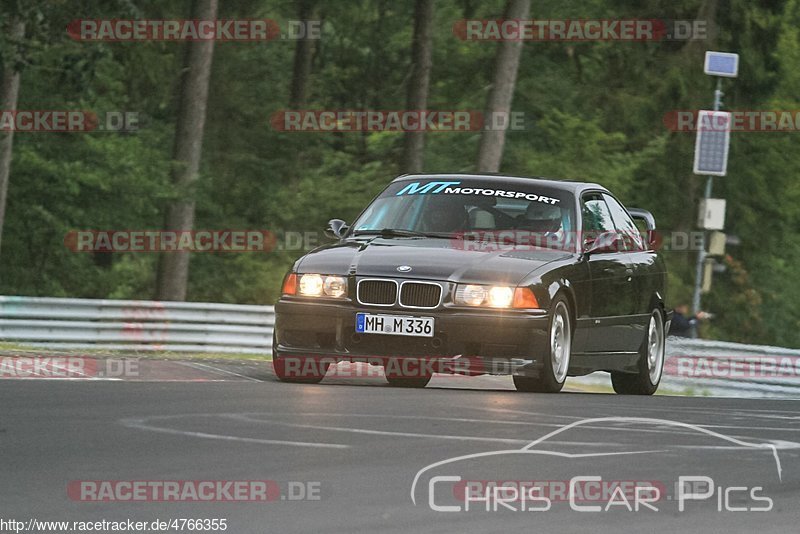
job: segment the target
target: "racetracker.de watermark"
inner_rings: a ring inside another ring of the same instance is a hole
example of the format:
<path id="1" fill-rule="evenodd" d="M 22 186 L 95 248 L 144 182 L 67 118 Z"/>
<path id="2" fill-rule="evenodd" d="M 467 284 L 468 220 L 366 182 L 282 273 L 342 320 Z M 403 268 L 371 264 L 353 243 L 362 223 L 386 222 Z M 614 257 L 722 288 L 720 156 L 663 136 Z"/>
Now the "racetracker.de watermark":
<path id="1" fill-rule="evenodd" d="M 496 359 L 485 359 L 474 356 L 464 356 L 456 358 L 436 356 L 398 357 L 378 356 L 350 356 L 345 362 L 334 358 L 306 355 L 288 355 L 280 357 L 279 364 L 284 376 L 298 378 L 323 375 L 327 378 L 378 378 L 390 376 L 398 380 L 430 377 L 436 373 L 442 379 L 459 378 L 489 374 L 512 374 L 517 365 L 510 360 Z"/>
<path id="2" fill-rule="evenodd" d="M 102 378 L 134 378 L 139 376 L 139 361 L 134 359 L 102 359 L 79 356 L 5 356 L 0 358 L 0 379 L 79 379 Z"/>
<path id="3" fill-rule="evenodd" d="M 641 249 L 660 251 L 695 251 L 703 248 L 704 231 L 670 231 L 654 230 L 637 233 L 633 232 L 613 232 L 591 231 L 566 232 L 560 231 L 536 231 L 516 229 L 507 230 L 472 230 L 454 233 L 451 240 L 451 245 L 454 249 L 481 252 L 547 250 L 556 250 L 573 251 L 576 243 L 590 243 L 602 236 L 608 241 L 609 245 L 606 250 L 622 252 Z"/>
<path id="4" fill-rule="evenodd" d="M 139 112 L 119 111 L 113 111 L 98 113 L 92 111 L 72 110 L 0 110 L 0 132 L 51 132 L 64 133 L 100 131 L 105 132 L 133 132 L 139 130 Z"/>
<path id="5" fill-rule="evenodd" d="M 710 132 L 800 132 L 800 110 L 735 110 L 727 113 L 707 114 L 700 115 L 697 110 L 677 110 L 668 112 L 663 117 L 663 123 L 671 132 L 695 132 L 699 130 Z"/>
<path id="6" fill-rule="evenodd" d="M 682 355 L 668 358 L 664 365 L 664 374 L 678 377 L 689 378 L 732 380 L 743 379 L 800 379 L 800 356 L 760 355 L 730 355 L 708 356 Z"/>
<path id="7" fill-rule="evenodd" d="M 540 42 L 629 41 L 633 42 L 703 40 L 708 39 L 708 23 L 704 20 L 630 19 L 464 19 L 454 22 L 453 33 L 457 38 L 467 41 L 529 41 Z"/>
<path id="8" fill-rule="evenodd" d="M 292 481 L 280 482 L 273 480 L 72 480 L 67 485 L 67 494 L 70 500 L 80 502 L 270 502 L 282 500 L 297 501 L 321 501 L 321 481 Z"/>
<path id="9" fill-rule="evenodd" d="M 277 241 L 273 233 L 263 230 L 84 230 L 69 231 L 64 240 L 65 246 L 74 252 L 254 252 L 272 251 Z"/>
<path id="10" fill-rule="evenodd" d="M 279 23 L 272 19 L 229 19 L 207 20 L 173 19 L 76 19 L 67 24 L 67 35 L 75 40 L 85 42 L 208 41 L 244 41 L 259 42 L 277 40 L 312 40 L 321 38 L 321 20 L 287 20 L 283 31 Z"/>
<path id="11" fill-rule="evenodd" d="M 483 130 L 505 130 L 518 131 L 528 129 L 524 112 L 494 112 L 488 113 L 472 110 L 383 110 L 341 109 L 339 110 L 279 110 L 271 115 L 270 124 L 274 130 L 282 132 L 448 132 L 473 132 Z"/>

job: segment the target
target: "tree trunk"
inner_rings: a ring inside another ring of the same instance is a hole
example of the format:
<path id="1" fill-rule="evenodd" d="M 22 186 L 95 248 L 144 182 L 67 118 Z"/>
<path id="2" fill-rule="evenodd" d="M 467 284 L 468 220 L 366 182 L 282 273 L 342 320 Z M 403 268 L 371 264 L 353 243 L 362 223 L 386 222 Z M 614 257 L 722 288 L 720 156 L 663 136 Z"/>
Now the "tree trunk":
<path id="1" fill-rule="evenodd" d="M 295 46 L 293 68 L 293 72 L 290 91 L 290 109 L 296 109 L 302 108 L 306 104 L 308 80 L 310 75 L 312 58 L 314 50 L 314 40 L 307 37 L 298 40 Z M 314 0 L 298 0 L 298 20 L 305 22 L 311 19 L 314 6 Z"/>
<path id="2" fill-rule="evenodd" d="M 497 51 L 494 68 L 494 77 L 487 104 L 485 121 L 490 121 L 495 113 L 510 113 L 523 41 L 500 41 Z M 501 164 L 506 133 L 505 129 L 490 130 L 485 128 L 481 134 L 477 167 L 478 172 L 498 172 Z M 508 0 L 505 11 L 504 19 L 528 19 L 530 10 L 530 0 Z"/>
<path id="3" fill-rule="evenodd" d="M 14 130 L 6 132 L 0 132 L 0 245 L 2 241 L 2 236 L 12 156 Z M 0 111 L 15 111 L 17 107 L 20 81 L 20 73 L 17 69 L 16 57 L 10 57 L 2 67 L 2 78 L 0 82 Z M 18 43 L 24 38 L 25 24 L 19 17 L 13 17 L 9 24 L 9 38 Z"/>
<path id="4" fill-rule="evenodd" d="M 195 212 L 194 190 L 193 185 L 198 175 L 201 156 L 210 74 L 213 56 L 214 40 L 187 42 L 182 73 L 180 100 L 173 154 L 171 177 L 179 197 L 167 206 L 164 230 L 192 230 Z M 157 277 L 157 298 L 161 300 L 186 300 L 189 266 L 189 252 L 176 252 L 161 253 Z M 196 20 L 215 20 L 217 16 L 217 0 L 192 0 L 192 18 Z"/>
<path id="5" fill-rule="evenodd" d="M 412 74 L 409 82 L 407 98 L 407 110 L 425 110 L 427 106 L 431 70 L 433 11 L 433 0 L 415 0 L 414 29 L 412 47 Z M 425 131 L 418 132 L 406 132 L 404 138 L 404 146 L 402 160 L 402 172 L 415 173 L 423 171 L 424 155 Z"/>

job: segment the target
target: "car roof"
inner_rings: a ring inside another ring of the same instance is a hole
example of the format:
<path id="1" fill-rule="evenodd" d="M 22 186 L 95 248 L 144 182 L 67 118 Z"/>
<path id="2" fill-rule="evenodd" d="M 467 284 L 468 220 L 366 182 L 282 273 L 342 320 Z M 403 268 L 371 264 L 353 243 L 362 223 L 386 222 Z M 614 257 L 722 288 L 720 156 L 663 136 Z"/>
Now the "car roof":
<path id="1" fill-rule="evenodd" d="M 605 187 L 596 183 L 567 180 L 563 180 L 540 177 L 527 177 L 511 175 L 493 174 L 451 173 L 423 173 L 421 174 L 404 174 L 394 179 L 393 182 L 402 181 L 407 181 L 417 179 L 429 179 L 436 178 L 440 179 L 465 178 L 484 180 L 489 183 L 493 182 L 507 184 L 511 184 L 516 183 L 528 185 L 535 185 L 560 189 L 572 192 L 576 194 L 588 189 L 608 191 Z"/>

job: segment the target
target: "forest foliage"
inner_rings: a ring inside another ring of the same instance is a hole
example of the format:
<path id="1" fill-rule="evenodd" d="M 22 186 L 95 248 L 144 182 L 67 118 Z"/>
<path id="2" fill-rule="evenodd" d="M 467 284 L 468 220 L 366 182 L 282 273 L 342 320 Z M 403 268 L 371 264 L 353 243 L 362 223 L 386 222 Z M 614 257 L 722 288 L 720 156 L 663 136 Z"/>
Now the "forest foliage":
<path id="1" fill-rule="evenodd" d="M 738 52 L 741 57 L 738 79 L 724 81 L 724 110 L 800 110 L 800 2 L 796 0 L 753 2 L 746 0 L 583 0 L 572 2 L 533 0 L 532 18 L 652 18 L 694 20 L 711 14 L 712 35 L 704 41 L 524 43 L 512 109 L 524 113 L 526 129 L 507 132 L 502 173 L 596 181 L 612 189 L 626 205 L 649 209 L 665 231 L 693 231 L 705 178 L 692 175 L 694 134 L 669 132 L 662 118 L 672 110 L 710 109 L 715 81 L 702 72 L 703 54 L 708 49 Z M 183 44 L 174 42 L 90 43 L 70 39 L 64 29 L 73 18 L 186 18 L 190 3 L 182 0 L 34 0 L 3 3 L 2 21 L 14 3 L 28 21 L 22 59 L 14 59 L 8 39 L 0 39 L 3 61 L 22 61 L 19 109 L 84 109 L 96 112 L 131 111 L 139 114 L 139 130 L 132 133 L 16 133 L 0 262 L 0 295 L 153 299 L 157 257 L 152 253 L 76 254 L 63 244 L 66 233 L 81 229 L 156 229 L 163 223 L 165 206 L 177 195 L 169 180 Z M 196 229 L 263 229 L 281 233 L 320 232 L 331 217 L 352 221 L 365 204 L 402 170 L 403 134 L 388 132 L 330 133 L 286 133 L 271 128 L 270 116 L 289 106 L 295 42 L 277 39 L 269 42 L 220 42 L 215 48 L 200 176 L 196 190 Z M 704 337 L 800 347 L 800 133 L 733 133 L 727 177 L 714 179 L 714 195 L 728 199 L 726 233 L 740 237 L 740 245 L 730 246 L 703 306 L 717 316 L 704 328 Z M 314 43 L 306 103 L 308 109 L 403 109 L 410 75 L 414 3 L 392 0 L 318 1 L 313 14 L 321 20 L 321 38 Z M 503 13 L 503 1 L 436 0 L 428 109 L 484 109 L 490 89 L 497 43 L 462 41 L 453 34 L 453 24 L 463 18 L 495 19 Z M 188 300 L 245 303 L 273 303 L 283 275 L 302 250 L 276 250 L 266 253 L 196 253 L 191 258 Z M 479 132 L 439 132 L 426 135 L 424 171 L 442 173 L 475 171 Z M 231 0 L 220 3 L 220 18 L 271 18 L 283 24 L 297 17 L 297 3 L 289 0 Z M 671 303 L 690 302 L 696 255 L 688 250 L 667 250 Z"/>

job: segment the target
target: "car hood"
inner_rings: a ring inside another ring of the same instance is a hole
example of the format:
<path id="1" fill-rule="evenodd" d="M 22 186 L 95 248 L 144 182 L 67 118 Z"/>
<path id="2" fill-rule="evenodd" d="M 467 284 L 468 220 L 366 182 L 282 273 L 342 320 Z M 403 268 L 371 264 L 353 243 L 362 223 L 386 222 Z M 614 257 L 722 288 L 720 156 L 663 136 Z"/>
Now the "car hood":
<path id="1" fill-rule="evenodd" d="M 295 269 L 301 273 L 311 273 L 422 279 L 471 283 L 487 283 L 517 285 L 529 274 L 547 264 L 570 255 L 562 251 L 536 250 L 502 250 L 488 251 L 466 250 L 463 241 L 455 239 L 413 238 L 390 238 L 376 237 L 368 239 L 350 239 L 315 249 L 299 260 Z M 400 266 L 412 267 L 409 272 L 397 271 Z"/>

